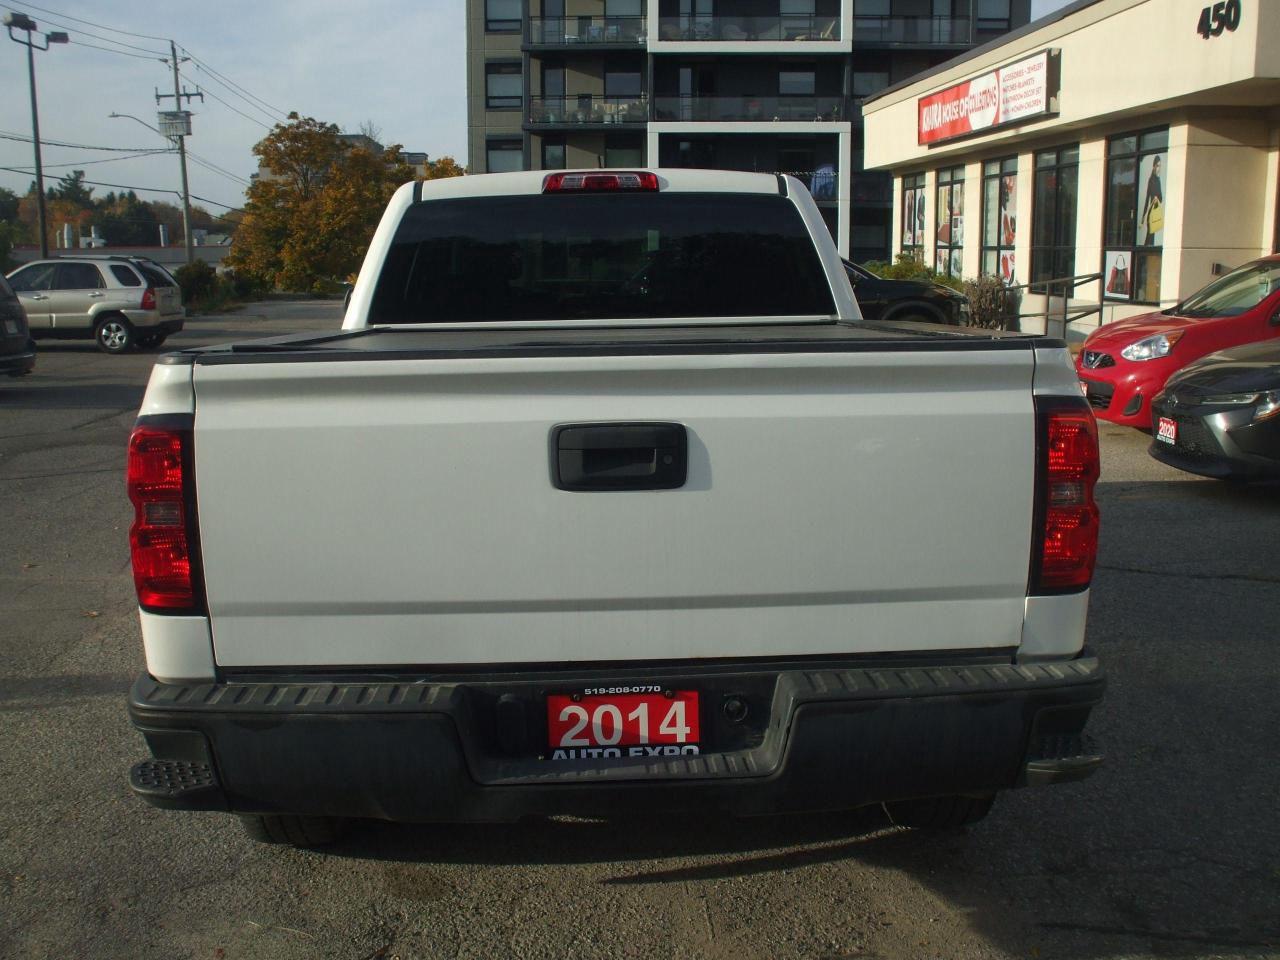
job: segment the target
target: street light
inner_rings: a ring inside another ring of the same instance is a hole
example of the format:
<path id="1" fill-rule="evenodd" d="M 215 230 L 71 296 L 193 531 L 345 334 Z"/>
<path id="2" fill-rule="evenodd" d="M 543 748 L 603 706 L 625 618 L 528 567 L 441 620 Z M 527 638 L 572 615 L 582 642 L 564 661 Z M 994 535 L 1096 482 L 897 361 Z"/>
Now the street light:
<path id="1" fill-rule="evenodd" d="M 39 129 L 34 59 L 34 50 L 47 50 L 50 44 L 58 44 L 70 42 L 66 32 L 57 32 L 40 34 L 44 39 L 44 46 L 35 43 L 33 36 L 39 33 L 35 21 L 25 14 L 10 11 L 3 17 L 3 24 L 7 27 L 10 39 L 27 46 L 36 177 L 38 227 L 42 260 L 48 258 L 48 242 L 46 230 L 46 213 Z M 26 32 L 25 39 L 16 35 L 14 31 Z"/>

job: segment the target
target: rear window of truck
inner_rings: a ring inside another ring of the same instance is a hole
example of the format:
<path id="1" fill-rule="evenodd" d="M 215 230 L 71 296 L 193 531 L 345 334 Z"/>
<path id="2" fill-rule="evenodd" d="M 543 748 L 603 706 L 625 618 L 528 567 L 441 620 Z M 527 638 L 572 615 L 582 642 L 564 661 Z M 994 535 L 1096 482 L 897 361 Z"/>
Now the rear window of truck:
<path id="1" fill-rule="evenodd" d="M 375 289 L 369 324 L 532 321 L 566 319 L 640 319 L 785 316 L 829 316 L 836 313 L 831 292 L 816 249 L 797 208 L 785 197 L 754 194 L 648 193 L 562 194 L 423 201 L 408 208 L 398 228 Z"/>

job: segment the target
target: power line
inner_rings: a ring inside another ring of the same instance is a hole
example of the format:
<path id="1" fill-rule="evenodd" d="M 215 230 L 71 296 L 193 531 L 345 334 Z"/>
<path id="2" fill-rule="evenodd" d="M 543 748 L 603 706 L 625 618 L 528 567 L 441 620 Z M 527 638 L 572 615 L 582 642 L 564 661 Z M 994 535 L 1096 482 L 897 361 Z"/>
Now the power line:
<path id="1" fill-rule="evenodd" d="M 223 100 L 211 91 L 205 90 L 205 93 L 221 104 L 244 118 L 261 126 L 268 130 L 272 129 L 271 125 L 265 123 L 247 114 Z"/>
<path id="2" fill-rule="evenodd" d="M 211 203 L 232 212 L 242 213 L 243 214 L 247 212 L 244 209 L 228 205 L 192 194 L 191 196 L 195 199 L 205 203 Z"/>
<path id="3" fill-rule="evenodd" d="M 176 190 L 160 188 L 151 188 L 88 180 L 79 181 L 88 185 L 109 187 L 117 189 L 169 194 L 181 196 L 181 192 Z M 193 198 L 205 203 L 210 203 L 225 209 L 241 213 L 245 212 L 240 208 L 207 198 L 199 197 L 191 193 Z M 29 171 L 14 167 L 0 166 L 0 170 L 27 175 Z"/>
<path id="4" fill-rule="evenodd" d="M 198 67 L 212 75 L 231 87 L 240 91 L 248 97 L 265 107 L 277 115 L 286 116 L 287 112 L 269 103 L 235 82 L 225 75 L 220 73 L 207 63 L 196 57 L 189 49 L 182 47 L 183 51 Z"/>
<path id="5" fill-rule="evenodd" d="M 109 37 L 104 37 L 82 29 L 42 17 L 45 22 L 51 26 L 60 27 L 70 32 L 77 33 L 102 41 L 146 53 L 155 54 L 160 57 L 164 55 L 148 48 L 115 40 Z M 15 12 L 23 12 L 12 6 L 5 4 L 6 9 L 12 10 Z M 63 16 L 60 13 L 56 16 Z M 67 19 L 77 19 L 68 17 Z"/>
<path id="6" fill-rule="evenodd" d="M 58 167 L 77 167 L 103 163 L 171 153 L 172 151 L 164 149 L 158 149 L 138 153 L 92 160 L 80 160 L 73 162 L 50 164 L 42 164 L 46 169 Z M 26 172 L 34 173 L 34 168 L 26 168 Z"/>
<path id="7" fill-rule="evenodd" d="M 32 4 L 26 3 L 24 5 L 36 10 L 66 19 L 111 32 L 136 38 L 167 42 L 168 38 L 140 34 L 88 21 Z"/>
<path id="8" fill-rule="evenodd" d="M 79 40 L 69 40 L 68 43 L 74 45 L 98 50 L 128 57 L 150 61 L 164 62 L 165 58 L 153 56 L 146 56 L 126 51 L 84 42 Z"/>
<path id="9" fill-rule="evenodd" d="M 278 122 L 280 118 L 266 109 L 260 106 L 253 100 L 234 89 L 224 82 L 217 79 L 214 75 L 203 69 L 200 64 L 196 62 L 196 70 L 205 76 L 205 80 L 211 80 L 235 97 L 246 103 L 250 107 L 270 119 L 272 123 Z M 211 96 L 216 96 L 210 91 L 206 91 Z"/>
<path id="10" fill-rule="evenodd" d="M 42 137 L 41 142 L 42 146 L 49 146 L 112 152 L 133 153 L 144 152 L 154 149 L 138 147 L 121 148 L 82 144 L 55 140 Z M 0 139 L 12 140 L 31 143 L 32 137 L 0 129 Z"/>
<path id="11" fill-rule="evenodd" d="M 43 138 L 41 142 L 43 146 L 95 150 L 126 153 L 133 157 L 171 153 L 171 149 L 137 148 L 115 148 L 53 141 Z M 208 169 L 247 186 L 250 181 L 225 169 L 210 161 L 188 151 L 188 156 Z M 31 137 L 0 130 L 0 139 L 11 140 L 28 143 L 32 142 Z M 90 161 L 86 160 L 75 163 L 52 164 L 48 166 L 71 166 L 108 161 Z M 114 159 L 126 159 L 129 157 L 113 158 Z"/>
<path id="12" fill-rule="evenodd" d="M 187 155 L 189 159 L 208 170 L 240 184 L 248 186 L 250 181 L 224 170 L 216 165 L 197 157 L 188 151 Z"/>

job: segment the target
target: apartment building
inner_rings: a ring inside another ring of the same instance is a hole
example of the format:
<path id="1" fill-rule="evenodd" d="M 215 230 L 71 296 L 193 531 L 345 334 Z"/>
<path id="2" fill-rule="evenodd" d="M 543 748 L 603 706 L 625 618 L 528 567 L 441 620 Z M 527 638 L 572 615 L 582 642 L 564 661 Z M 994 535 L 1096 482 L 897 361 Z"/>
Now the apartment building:
<path id="1" fill-rule="evenodd" d="M 891 246 L 893 185 L 888 174 L 863 171 L 862 99 L 1028 22 L 1030 0 L 467 0 L 469 168 L 472 173 L 538 169 L 651 166 L 713 168 L 791 173 L 812 191 L 842 253 L 858 261 L 887 257 Z"/>

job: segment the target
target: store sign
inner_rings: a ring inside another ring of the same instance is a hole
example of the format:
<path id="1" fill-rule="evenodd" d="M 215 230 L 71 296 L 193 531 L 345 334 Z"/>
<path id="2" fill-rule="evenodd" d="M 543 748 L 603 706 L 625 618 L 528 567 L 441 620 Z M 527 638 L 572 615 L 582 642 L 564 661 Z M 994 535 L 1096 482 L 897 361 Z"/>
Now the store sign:
<path id="1" fill-rule="evenodd" d="M 1057 111 L 1058 77 L 1058 56 L 1056 51 L 1046 50 L 918 100 L 918 144 L 923 145 L 935 144 L 1052 114 Z"/>

